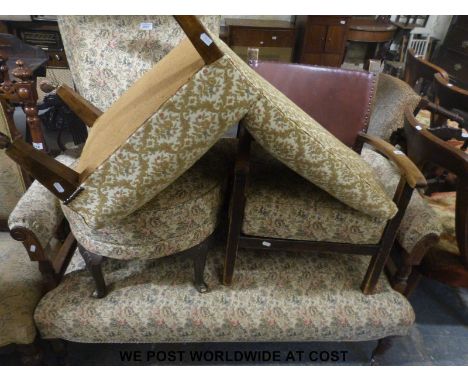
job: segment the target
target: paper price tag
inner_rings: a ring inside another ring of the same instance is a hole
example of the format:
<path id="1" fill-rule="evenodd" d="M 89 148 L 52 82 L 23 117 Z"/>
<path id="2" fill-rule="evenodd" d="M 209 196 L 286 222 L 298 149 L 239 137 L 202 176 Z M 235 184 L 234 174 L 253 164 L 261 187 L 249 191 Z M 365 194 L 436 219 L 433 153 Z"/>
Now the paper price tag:
<path id="1" fill-rule="evenodd" d="M 210 46 L 213 42 L 213 41 L 206 33 L 202 33 L 200 36 L 200 39 L 208 46 Z"/>
<path id="2" fill-rule="evenodd" d="M 142 22 L 141 24 L 140 22 L 139 29 L 142 30 L 148 31 L 153 29 L 153 23 L 151 22 Z"/>
<path id="3" fill-rule="evenodd" d="M 63 193 L 65 191 L 61 184 L 57 182 L 56 181 L 53 185 L 56 190 L 60 193 Z"/>
<path id="4" fill-rule="evenodd" d="M 44 146 L 43 148 L 43 143 L 37 143 L 33 142 L 32 144 L 34 148 L 39 150 L 43 150 Z"/>

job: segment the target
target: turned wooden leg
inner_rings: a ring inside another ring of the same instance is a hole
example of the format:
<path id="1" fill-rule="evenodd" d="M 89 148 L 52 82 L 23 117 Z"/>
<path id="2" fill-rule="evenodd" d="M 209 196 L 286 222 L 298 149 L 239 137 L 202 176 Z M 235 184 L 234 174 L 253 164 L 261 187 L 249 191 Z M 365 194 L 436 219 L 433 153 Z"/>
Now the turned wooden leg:
<path id="1" fill-rule="evenodd" d="M 371 366 L 378 366 L 382 364 L 379 362 L 379 358 L 383 356 L 391 347 L 393 345 L 393 341 L 394 337 L 386 337 L 379 340 L 376 347 L 373 351 L 371 357 Z"/>
<path id="2" fill-rule="evenodd" d="M 92 296 L 96 298 L 102 298 L 106 296 L 107 292 L 106 284 L 103 275 L 102 271 L 102 267 L 103 257 L 87 250 L 79 244 L 79 250 L 81 255 L 86 263 L 86 267 L 90 273 L 95 282 L 96 288 Z"/>
<path id="3" fill-rule="evenodd" d="M 23 365 L 28 366 L 39 366 L 43 364 L 43 352 L 36 342 L 26 345 L 17 345 L 18 352 L 21 354 L 21 361 Z"/>
<path id="4" fill-rule="evenodd" d="M 209 289 L 207 285 L 204 280 L 204 273 L 207 255 L 207 245 L 202 244 L 198 250 L 193 256 L 194 266 L 194 285 L 198 292 L 202 293 L 206 293 Z"/>

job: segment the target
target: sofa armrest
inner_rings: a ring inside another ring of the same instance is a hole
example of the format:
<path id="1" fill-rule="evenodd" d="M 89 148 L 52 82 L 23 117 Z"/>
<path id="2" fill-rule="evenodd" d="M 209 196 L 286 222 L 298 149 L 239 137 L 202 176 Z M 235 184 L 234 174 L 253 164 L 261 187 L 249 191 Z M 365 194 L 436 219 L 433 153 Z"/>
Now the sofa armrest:
<path id="1" fill-rule="evenodd" d="M 369 144 L 378 152 L 386 157 L 398 166 L 401 175 L 406 181 L 411 188 L 423 188 L 428 186 L 424 176 L 416 166 L 402 151 L 398 150 L 392 145 L 382 139 L 362 132 L 358 134 L 358 138 L 361 142 Z"/>

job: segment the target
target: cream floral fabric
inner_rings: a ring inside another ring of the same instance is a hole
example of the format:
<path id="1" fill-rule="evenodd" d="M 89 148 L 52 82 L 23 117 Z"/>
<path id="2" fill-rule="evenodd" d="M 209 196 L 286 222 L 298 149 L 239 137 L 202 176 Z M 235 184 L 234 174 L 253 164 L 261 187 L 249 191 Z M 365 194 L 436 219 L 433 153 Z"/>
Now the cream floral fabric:
<path id="1" fill-rule="evenodd" d="M 302 240 L 323 241 L 360 244 L 375 244 L 379 242 L 387 220 L 372 217 L 347 206 L 312 184 L 266 153 L 258 146 L 254 144 L 249 185 L 246 191 L 246 204 L 242 230 L 246 235 Z"/>
<path id="2" fill-rule="evenodd" d="M 68 205 L 71 209 L 80 214 L 88 225 L 97 228 L 125 217 L 145 204 L 176 179 L 212 146 L 231 126 L 244 117 L 247 127 L 261 145 L 284 163 L 316 185 L 352 208 L 381 219 L 390 219 L 396 212 L 396 206 L 385 193 L 367 164 L 354 152 L 345 146 L 271 85 L 257 74 L 218 39 L 213 37 L 226 52 L 223 57 L 200 70 L 170 98 L 121 146 L 83 182 L 83 191 Z"/>
<path id="3" fill-rule="evenodd" d="M 369 123 L 368 133 L 389 141 L 391 134 L 399 128 L 403 128 L 404 118 L 404 108 L 409 105 L 414 111 L 420 100 L 420 96 L 413 91 L 409 85 L 395 77 L 382 73 L 379 76 L 374 104 Z"/>
<path id="4" fill-rule="evenodd" d="M 0 240 L 2 247 L 0 255 L 0 347 L 12 344 L 29 344 L 33 342 L 36 336 L 36 328 L 33 319 L 33 313 L 36 306 L 43 294 L 42 287 L 42 279 L 36 263 L 31 262 L 22 244 L 10 238 L 8 233 L 4 232 L 0 232 Z"/>
<path id="5" fill-rule="evenodd" d="M 20 167 L 12 160 L 7 156 L 3 150 L 0 150 L 0 220 L 7 220 L 9 215 L 25 191 L 26 189 Z M 2 104 L 0 104 L 0 132 L 10 137 L 10 134 L 7 123 Z"/>
<path id="6" fill-rule="evenodd" d="M 81 217 L 65 206 L 63 210 L 70 224 L 71 229 L 79 243 L 89 250 L 104 256 L 120 259 L 145 258 L 156 258 L 170 255 L 195 246 L 207 238 L 216 228 L 224 197 L 230 158 L 228 152 L 230 147 L 234 145 L 234 139 L 222 139 L 192 167 L 162 192 L 134 213 L 119 221 L 99 229 L 90 228 Z"/>
<path id="7" fill-rule="evenodd" d="M 437 216 L 421 194 L 415 190 L 402 220 L 398 234 L 397 239 L 402 246 L 409 254 L 419 242 L 430 235 L 437 237 L 442 233 L 442 227 Z M 394 195 L 396 189 L 400 178 L 399 170 L 388 160 L 379 154 L 372 150 L 364 148 L 362 152 L 362 157 L 372 167 L 379 178 L 383 180 L 384 187 L 389 196 Z"/>
<path id="8" fill-rule="evenodd" d="M 134 16 L 130 15 L 122 16 L 87 15 L 85 16 L 59 16 L 58 21 L 63 42 L 75 85 L 82 96 L 104 111 L 118 98 L 141 76 L 180 42 L 185 35 L 172 16 Z M 198 16 L 204 24 L 213 34 L 219 34 L 220 16 Z M 141 30 L 140 23 L 151 23 L 152 30 Z"/>
<path id="9" fill-rule="evenodd" d="M 27 191 L 21 198 L 10 215 L 8 221 L 10 230 L 19 227 L 28 229 L 33 232 L 43 247 L 45 248 L 55 233 L 64 216 L 61 210 L 60 201 L 56 198 L 43 186 L 39 182 L 34 181 Z M 79 155 L 78 151 L 69 150 L 64 154 L 57 157 L 57 160 L 67 165 L 71 165 Z"/>
<path id="10" fill-rule="evenodd" d="M 367 296 L 360 291 L 361 276 L 367 269 L 369 257 L 334 254 L 274 253 L 239 250 L 236 266 L 236 281 L 231 288 L 220 285 L 219 275 L 223 265 L 224 246 L 209 251 L 205 275 L 205 279 L 212 289 L 209 293 L 201 295 L 191 286 L 193 268 L 191 259 L 183 256 L 173 256 L 155 260 L 120 262 L 110 260 L 103 266 L 111 290 L 104 300 L 92 298 L 93 284 L 85 270 L 66 275 L 62 283 L 43 298 L 35 312 L 35 321 L 43 338 L 60 338 L 75 342 L 96 343 L 132 343 L 256 341 L 366 341 L 393 335 L 407 335 L 414 321 L 414 312 L 405 297 L 391 289 L 385 277 L 381 277 L 375 294 Z"/>
<path id="11" fill-rule="evenodd" d="M 112 221 L 117 221 L 127 216 L 147 203 L 181 175 L 221 138 L 226 131 L 246 114 L 256 97 L 239 71 L 235 69 L 229 57 L 225 56 L 199 71 L 169 99 L 117 150 L 82 183 L 84 190 L 67 206 L 84 217 L 85 223 L 94 228 L 100 228 Z"/>

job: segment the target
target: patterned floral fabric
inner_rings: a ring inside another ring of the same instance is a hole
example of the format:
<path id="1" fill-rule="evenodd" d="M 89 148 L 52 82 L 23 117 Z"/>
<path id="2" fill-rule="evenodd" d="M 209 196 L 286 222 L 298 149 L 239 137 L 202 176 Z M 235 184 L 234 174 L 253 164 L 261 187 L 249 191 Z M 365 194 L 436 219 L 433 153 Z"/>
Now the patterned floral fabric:
<path id="1" fill-rule="evenodd" d="M 402 220 L 398 234 L 397 239 L 401 246 L 410 254 L 414 247 L 422 240 L 429 235 L 439 236 L 443 230 L 437 216 L 417 190 L 415 190 Z M 397 187 L 400 177 L 399 169 L 388 160 L 379 154 L 372 150 L 364 148 L 362 151 L 362 157 L 373 168 L 379 179 L 385 180 L 383 184 L 389 196 L 393 196 Z"/>
<path id="2" fill-rule="evenodd" d="M 12 344 L 29 344 L 33 342 L 36 336 L 36 328 L 33 319 L 33 313 L 36 306 L 43 294 L 42 289 L 42 279 L 36 263 L 31 262 L 22 244 L 11 239 L 8 233 L 0 233 L 0 240 L 2 244 L 2 250 L 0 252 L 0 347 Z"/>
<path id="3" fill-rule="evenodd" d="M 68 61 L 71 69 L 74 82 L 80 94 L 104 112 L 115 101 L 142 75 L 179 43 L 185 35 L 172 16 L 105 16 L 58 16 L 58 22 Z M 219 34 L 220 16 L 198 16 L 204 24 L 213 34 Z M 140 23 L 152 23 L 152 30 L 140 30 Z"/>
<path id="4" fill-rule="evenodd" d="M 233 139 L 222 139 L 204 156 L 192 167 L 162 192 L 140 209 L 118 222 L 109 224 L 100 229 L 94 229 L 88 226 L 82 218 L 64 205 L 63 210 L 70 224 L 72 231 L 80 244 L 90 251 L 112 258 L 122 259 L 143 258 L 156 258 L 173 254 L 192 247 L 206 239 L 216 228 L 220 211 L 224 198 L 227 175 L 226 170 L 229 166 L 228 148 L 234 145 Z"/>
<path id="5" fill-rule="evenodd" d="M 403 128 L 404 118 L 404 109 L 409 104 L 414 111 L 420 100 L 420 96 L 415 93 L 409 85 L 395 77 L 382 73 L 379 76 L 375 100 L 369 123 L 368 133 L 389 141 L 391 134 L 399 128 Z"/>
<path id="6" fill-rule="evenodd" d="M 220 285 L 219 276 L 223 266 L 224 246 L 209 251 L 205 277 L 212 290 L 206 294 L 199 294 L 191 284 L 193 269 L 191 259 L 184 256 L 173 256 L 155 260 L 134 260 L 126 262 L 109 261 L 104 265 L 106 278 L 111 288 L 109 294 L 103 299 L 92 298 L 93 284 L 87 271 L 77 271 L 67 275 L 59 286 L 44 297 L 35 311 L 35 321 L 43 338 L 60 338 L 75 342 L 96 343 L 133 343 L 253 341 L 364 341 L 395 335 L 407 335 L 414 321 L 414 312 L 405 297 L 391 289 L 385 277 L 381 277 L 375 294 L 366 297 L 359 289 L 363 274 L 367 268 L 369 257 L 334 254 L 274 253 L 239 250 L 236 266 L 236 281 L 231 288 Z"/>
<path id="7" fill-rule="evenodd" d="M 60 201 L 43 186 L 39 182 L 34 181 L 27 191 L 21 198 L 10 215 L 8 221 L 10 231 L 16 227 L 22 227 L 28 229 L 33 232 L 43 247 L 45 248 L 53 236 L 63 218 L 63 214 L 60 205 Z M 64 154 L 57 157 L 57 160 L 67 165 L 71 165 L 76 159 L 79 154 L 78 151 L 69 150 Z"/>
<path id="8" fill-rule="evenodd" d="M 9 215 L 25 191 L 26 189 L 20 167 L 12 160 L 7 156 L 3 150 L 0 150 L 0 220 L 7 220 Z M 10 137 L 10 132 L 7 123 L 2 104 L 0 104 L 0 132 Z"/>
<path id="9" fill-rule="evenodd" d="M 248 91 L 248 83 L 233 66 L 229 57 L 225 56 L 200 70 L 181 88 L 159 108 L 160 109 L 82 183 L 84 189 L 68 206 L 83 217 L 86 223 L 94 228 L 100 228 L 112 221 L 118 221 L 144 205 L 156 196 L 190 167 L 233 125 L 245 115 L 255 98 L 255 93 Z"/>
<path id="10" fill-rule="evenodd" d="M 83 181 L 84 190 L 68 205 L 71 209 L 80 214 L 89 226 L 96 228 L 104 227 L 109 221 L 122 219 L 145 204 L 177 178 L 214 144 L 229 128 L 244 116 L 247 128 L 266 149 L 298 173 L 346 204 L 369 215 L 388 220 L 396 213 L 396 206 L 383 190 L 367 164 L 355 153 L 328 132 L 254 71 L 219 40 L 213 37 L 226 53 L 223 57 L 200 70 L 172 96 L 108 158 Z"/>
<path id="11" fill-rule="evenodd" d="M 254 145 L 253 150 L 250 180 L 246 193 L 246 204 L 242 230 L 246 235 L 303 240 L 323 241 L 360 244 L 375 244 L 379 242 L 387 221 L 367 215 L 347 206 L 312 184 L 266 153 L 258 145 Z"/>

